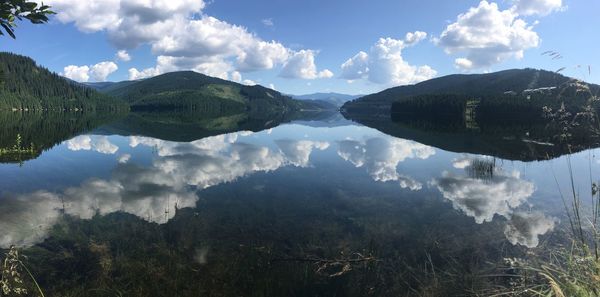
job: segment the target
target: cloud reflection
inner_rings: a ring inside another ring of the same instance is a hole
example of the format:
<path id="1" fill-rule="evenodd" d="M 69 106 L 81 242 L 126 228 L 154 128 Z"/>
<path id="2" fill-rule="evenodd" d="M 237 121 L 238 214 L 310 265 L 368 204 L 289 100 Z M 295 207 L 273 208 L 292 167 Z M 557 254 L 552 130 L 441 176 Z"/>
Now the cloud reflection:
<path id="1" fill-rule="evenodd" d="M 408 159 L 426 159 L 435 154 L 435 150 L 431 147 L 412 141 L 402 139 L 375 137 L 362 142 L 354 140 L 346 140 L 338 141 L 338 155 L 358 168 L 365 167 L 369 175 L 376 181 L 384 182 L 391 181 L 398 181 L 402 188 L 408 188 L 412 190 L 421 190 L 422 184 L 408 176 L 397 173 L 398 164 Z"/>
<path id="2" fill-rule="evenodd" d="M 111 143 L 106 136 L 91 136 L 85 135 L 83 136 L 78 136 L 72 139 L 67 141 L 67 147 L 69 150 L 76 151 L 84 150 L 88 151 L 92 150 L 104 154 L 114 154 L 118 151 L 119 147 Z"/>
<path id="3" fill-rule="evenodd" d="M 433 180 L 429 183 L 438 189 L 446 200 L 451 201 L 454 208 L 473 218 L 479 224 L 492 221 L 497 214 L 507 219 L 504 233 L 507 239 L 514 245 L 519 244 L 529 247 L 536 247 L 539 243 L 539 236 L 553 230 L 555 219 L 546 217 L 540 212 L 526 212 L 518 210 L 533 195 L 535 188 L 534 183 L 522 179 L 518 171 L 506 172 L 496 167 L 492 160 L 463 157 L 463 158 L 453 160 L 453 167 L 466 170 L 467 176 L 443 171 L 442 177 Z"/>
<path id="4" fill-rule="evenodd" d="M 0 247 L 6 248 L 11 245 L 28 246 L 44 240 L 50 227 L 56 223 L 62 213 L 84 219 L 89 219 L 96 215 L 105 215 L 119 211 L 128 213 L 153 223 L 164 223 L 173 218 L 178 208 L 194 207 L 199 199 L 195 191 L 238 179 L 256 172 L 270 172 L 287 165 L 302 167 L 308 166 L 311 153 L 314 149 L 323 150 L 329 147 L 329 143 L 303 140 L 286 140 L 276 141 L 278 148 L 273 149 L 266 146 L 237 142 L 239 137 L 250 134 L 242 132 L 210 137 L 188 143 L 177 143 L 142 137 L 129 137 L 130 147 L 145 146 L 154 148 L 158 155 L 149 166 L 142 166 L 128 162 L 130 156 L 126 155 L 117 158 L 116 166 L 109 179 L 91 179 L 76 187 L 70 187 L 59 193 L 39 192 L 0 200 L 0 211 L 3 215 L 0 219 Z M 117 151 L 106 137 L 81 136 L 68 141 L 67 146 L 72 150 L 94 150 L 113 153 Z"/>

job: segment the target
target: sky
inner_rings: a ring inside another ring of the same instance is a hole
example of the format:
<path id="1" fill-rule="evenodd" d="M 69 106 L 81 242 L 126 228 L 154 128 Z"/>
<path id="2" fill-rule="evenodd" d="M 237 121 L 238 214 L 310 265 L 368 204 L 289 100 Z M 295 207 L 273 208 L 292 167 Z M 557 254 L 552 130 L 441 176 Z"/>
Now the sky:
<path id="1" fill-rule="evenodd" d="M 536 68 L 555 71 L 564 67 L 562 74 L 600 84 L 600 59 L 597 54 L 600 0 L 498 0 L 494 1 L 386 0 L 140 0 L 44 0 L 57 14 L 51 17 L 49 24 L 34 25 L 23 22 L 18 24 L 16 41 L 4 36 L 0 40 L 0 51 L 8 51 L 32 57 L 39 64 L 66 77 L 83 82 L 119 81 L 146 78 L 172 71 L 190 70 L 246 84 L 260 84 L 288 94 L 305 94 L 317 92 L 336 92 L 350 94 L 369 94 L 391 87 L 410 84 L 441 76 L 458 73 L 482 73 L 514 68 Z M 555 52 L 561 56 L 543 54 L 550 51 Z"/>

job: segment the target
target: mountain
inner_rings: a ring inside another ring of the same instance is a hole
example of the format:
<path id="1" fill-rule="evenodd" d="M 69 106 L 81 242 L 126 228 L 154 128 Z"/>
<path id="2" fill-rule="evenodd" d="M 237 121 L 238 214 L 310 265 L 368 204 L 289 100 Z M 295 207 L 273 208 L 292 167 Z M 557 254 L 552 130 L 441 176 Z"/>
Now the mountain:
<path id="1" fill-rule="evenodd" d="M 251 86 L 244 85 L 190 71 L 181 71 L 168 73 L 138 81 L 129 81 L 95 86 L 99 91 L 127 102 L 131 107 L 131 111 L 165 111 L 184 110 L 198 111 L 215 115 L 232 114 L 245 112 L 269 114 L 273 112 L 286 112 L 292 110 L 315 109 L 326 109 L 331 107 L 321 102 L 304 102 L 295 100 L 276 91 L 259 85 Z"/>
<path id="2" fill-rule="evenodd" d="M 575 80 L 551 71 L 531 69 L 512 69 L 493 73 L 481 74 L 464 74 L 450 75 L 425 81 L 414 85 L 401 86 L 388 89 L 381 92 L 356 99 L 343 105 L 342 110 L 346 115 L 359 114 L 366 114 L 388 116 L 393 102 L 408 100 L 414 96 L 429 95 L 463 95 L 473 97 L 499 95 L 521 95 L 526 92 L 540 93 Z M 593 92 L 598 92 L 599 86 L 590 85 Z"/>
<path id="3" fill-rule="evenodd" d="M 119 101 L 100 93 L 93 89 L 70 81 L 36 64 L 31 58 L 10 53 L 0 53 L 0 110 L 104 110 L 127 109 L 126 105 Z"/>
<path id="4" fill-rule="evenodd" d="M 362 96 L 363 95 L 351 95 L 336 93 L 312 93 L 314 94 L 298 95 L 291 95 L 293 99 L 304 100 L 317 100 L 321 101 L 328 102 L 338 107 L 342 106 L 346 102 L 353 100 Z"/>
<path id="5" fill-rule="evenodd" d="M 117 83 L 113 82 L 84 82 L 80 84 L 82 84 L 85 86 L 92 88 L 96 90 L 99 90 L 107 88 Z"/>

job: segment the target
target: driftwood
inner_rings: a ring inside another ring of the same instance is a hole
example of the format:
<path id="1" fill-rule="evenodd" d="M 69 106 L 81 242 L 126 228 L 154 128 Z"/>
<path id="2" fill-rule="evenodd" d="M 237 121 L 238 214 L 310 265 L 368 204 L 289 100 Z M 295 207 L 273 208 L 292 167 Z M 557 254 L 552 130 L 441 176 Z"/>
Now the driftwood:
<path id="1" fill-rule="evenodd" d="M 316 273 L 330 277 L 337 277 L 345 274 L 351 271 L 353 265 L 364 264 L 375 262 L 379 262 L 380 260 L 371 255 L 365 256 L 360 253 L 354 253 L 350 256 L 344 256 L 342 252 L 341 257 L 333 259 L 322 258 L 314 256 L 304 257 L 288 257 L 271 259 L 271 262 L 298 262 L 311 263 L 317 266 Z"/>

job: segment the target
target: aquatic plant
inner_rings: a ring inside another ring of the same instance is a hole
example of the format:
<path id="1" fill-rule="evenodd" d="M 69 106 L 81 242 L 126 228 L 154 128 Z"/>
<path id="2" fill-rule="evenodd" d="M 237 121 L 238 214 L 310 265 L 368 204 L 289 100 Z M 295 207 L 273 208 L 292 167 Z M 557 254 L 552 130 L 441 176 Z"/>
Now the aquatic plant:
<path id="1" fill-rule="evenodd" d="M 28 159 L 32 156 L 35 156 L 37 151 L 35 146 L 32 142 L 28 147 L 24 147 L 22 143 L 22 139 L 21 134 L 17 134 L 15 144 L 11 147 L 4 148 L 0 148 L 0 159 L 15 161 L 22 165 L 24 160 Z"/>
<path id="2" fill-rule="evenodd" d="M 15 143 L 12 147 L 4 148 L 0 148 L 0 155 L 13 154 L 25 154 L 34 153 L 35 151 L 35 147 L 33 143 L 31 143 L 29 147 L 23 147 L 22 142 L 22 138 L 20 134 L 17 134 L 16 141 L 15 139 Z"/>

